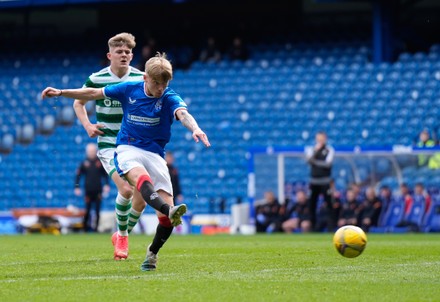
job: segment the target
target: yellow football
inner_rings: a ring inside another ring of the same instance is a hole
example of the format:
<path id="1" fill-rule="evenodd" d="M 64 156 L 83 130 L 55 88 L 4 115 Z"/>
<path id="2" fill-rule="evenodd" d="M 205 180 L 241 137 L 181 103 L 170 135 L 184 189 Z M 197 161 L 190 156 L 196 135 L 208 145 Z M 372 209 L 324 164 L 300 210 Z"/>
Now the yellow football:
<path id="1" fill-rule="evenodd" d="M 360 228 L 356 226 L 352 225 L 347 225 L 339 228 L 335 233 L 333 237 L 333 242 L 336 249 L 342 256 L 349 258 L 353 258 L 359 256 L 363 252 L 366 247 L 367 241 L 367 237 L 364 231 Z"/>

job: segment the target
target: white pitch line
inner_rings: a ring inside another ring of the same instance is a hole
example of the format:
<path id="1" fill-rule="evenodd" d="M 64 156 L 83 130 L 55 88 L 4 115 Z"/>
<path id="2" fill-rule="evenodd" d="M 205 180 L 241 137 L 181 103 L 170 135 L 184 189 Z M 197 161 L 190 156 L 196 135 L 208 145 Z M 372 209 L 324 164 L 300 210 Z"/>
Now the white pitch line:
<path id="1" fill-rule="evenodd" d="M 0 280 L 0 283 L 12 283 L 24 281 L 28 282 L 31 281 L 53 281 L 57 280 L 64 281 L 69 281 L 92 280 L 103 280 L 110 279 L 114 280 L 119 279 L 156 279 L 160 278 L 167 279 L 178 274 L 174 273 L 164 274 L 151 273 L 151 274 L 147 273 L 144 275 L 122 276 L 113 275 L 103 276 L 84 276 L 68 277 L 40 278 L 33 278 L 30 280 L 27 278 L 10 279 L 6 280 Z"/>

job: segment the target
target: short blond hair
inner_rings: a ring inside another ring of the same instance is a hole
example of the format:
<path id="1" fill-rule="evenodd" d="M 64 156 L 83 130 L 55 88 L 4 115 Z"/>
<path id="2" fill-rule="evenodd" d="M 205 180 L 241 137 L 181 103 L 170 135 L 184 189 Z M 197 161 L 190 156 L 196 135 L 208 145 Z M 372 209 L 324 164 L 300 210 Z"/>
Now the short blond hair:
<path id="1" fill-rule="evenodd" d="M 112 48 L 124 46 L 124 45 L 131 49 L 133 49 L 136 45 L 135 39 L 134 35 L 124 32 L 116 35 L 112 37 L 108 40 L 108 44 L 109 48 Z"/>
<path id="2" fill-rule="evenodd" d="M 149 59 L 145 64 L 145 73 L 151 78 L 159 83 L 166 83 L 170 81 L 173 77 L 173 72 L 171 63 L 168 59 L 166 53 L 162 52 L 163 53 L 157 52 L 155 56 Z"/>

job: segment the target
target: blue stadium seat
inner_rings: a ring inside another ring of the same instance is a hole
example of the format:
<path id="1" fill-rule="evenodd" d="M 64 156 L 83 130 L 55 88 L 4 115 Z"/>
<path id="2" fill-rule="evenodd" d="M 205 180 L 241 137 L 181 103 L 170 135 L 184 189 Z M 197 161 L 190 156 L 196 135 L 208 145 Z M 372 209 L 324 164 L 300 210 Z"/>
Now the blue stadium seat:
<path id="1" fill-rule="evenodd" d="M 423 201 L 414 200 L 414 201 L 410 210 L 409 209 L 409 213 L 405 216 L 404 220 L 408 223 L 418 227 L 421 228 L 423 223 L 424 216 L 425 210 L 425 205 L 424 201 L 422 202 Z"/>
<path id="2" fill-rule="evenodd" d="M 404 217 L 404 201 L 399 198 L 394 198 L 388 206 L 388 208 L 382 217 L 382 219 L 379 223 L 379 227 L 371 227 L 369 231 L 374 233 L 375 232 L 406 232 L 407 228 L 400 227 L 396 226 L 403 221 Z"/>
<path id="3" fill-rule="evenodd" d="M 438 198 L 434 200 L 433 201 L 429 210 L 426 214 L 423 224 L 423 231 L 426 232 L 440 232 L 440 199 Z"/>

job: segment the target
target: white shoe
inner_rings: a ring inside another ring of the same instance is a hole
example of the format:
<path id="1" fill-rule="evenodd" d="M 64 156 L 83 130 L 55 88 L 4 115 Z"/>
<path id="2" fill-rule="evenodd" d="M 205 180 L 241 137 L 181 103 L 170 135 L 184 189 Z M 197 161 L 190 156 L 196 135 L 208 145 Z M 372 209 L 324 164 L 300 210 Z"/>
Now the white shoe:
<path id="1" fill-rule="evenodd" d="M 179 225 L 183 223 L 182 222 L 181 217 L 185 214 L 187 210 L 187 206 L 184 204 L 179 204 L 181 205 L 174 206 L 170 208 L 169 212 L 169 216 L 168 216 L 171 222 L 171 223 L 174 227 Z"/>
<path id="2" fill-rule="evenodd" d="M 146 257 L 140 268 L 141 268 L 142 271 L 151 271 L 156 269 L 157 259 L 158 258 L 157 255 L 150 251 L 150 249 L 151 243 L 147 248 L 147 252 Z"/>

